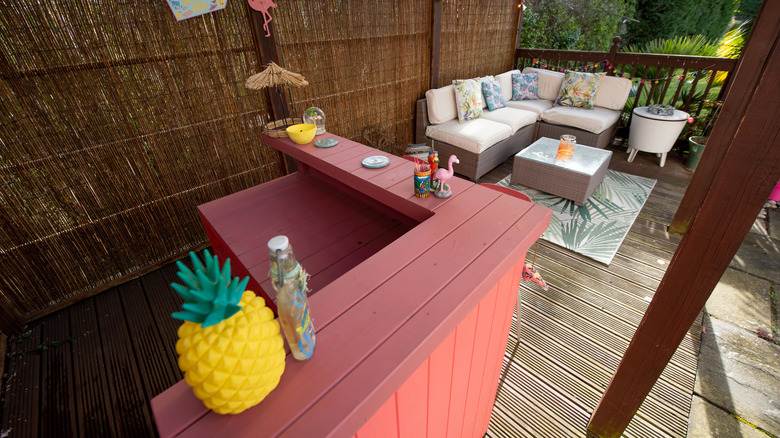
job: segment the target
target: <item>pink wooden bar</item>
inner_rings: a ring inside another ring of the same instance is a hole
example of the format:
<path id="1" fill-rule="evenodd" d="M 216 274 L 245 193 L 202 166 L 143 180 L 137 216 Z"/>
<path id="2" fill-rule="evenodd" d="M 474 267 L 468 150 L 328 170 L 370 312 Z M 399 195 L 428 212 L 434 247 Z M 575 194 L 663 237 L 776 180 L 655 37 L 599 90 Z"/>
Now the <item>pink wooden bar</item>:
<path id="1" fill-rule="evenodd" d="M 236 416 L 222 416 L 206 410 L 185 382 L 180 382 L 151 400 L 160 437 L 316 436 L 453 436 L 476 437 L 485 434 L 493 405 L 525 253 L 547 227 L 551 215 L 550 210 L 456 177 L 450 180 L 454 195 L 446 199 L 413 197 L 413 163 L 329 133 L 314 138 L 335 137 L 340 143 L 330 148 L 294 144 L 288 139 L 264 138 L 265 143 L 298 160 L 299 172 L 199 206 L 199 212 L 215 252 L 222 258 L 230 257 L 234 275 L 250 275 L 252 288 L 267 298 L 274 298 L 268 280 L 267 240 L 277 234 L 288 235 L 303 266 L 312 274 L 311 311 L 318 338 L 313 358 L 300 363 L 289 356 L 279 386 L 260 404 Z M 360 161 L 371 155 L 388 155 L 391 165 L 378 169 L 363 168 Z"/>

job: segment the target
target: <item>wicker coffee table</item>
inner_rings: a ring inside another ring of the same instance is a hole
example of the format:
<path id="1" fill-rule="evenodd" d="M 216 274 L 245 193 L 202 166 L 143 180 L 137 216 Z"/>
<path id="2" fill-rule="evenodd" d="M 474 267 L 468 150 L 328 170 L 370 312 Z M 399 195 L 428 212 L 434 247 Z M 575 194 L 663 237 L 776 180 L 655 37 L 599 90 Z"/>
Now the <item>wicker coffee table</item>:
<path id="1" fill-rule="evenodd" d="M 559 140 L 542 137 L 515 155 L 510 182 L 514 184 L 518 184 L 559 196 L 573 201 L 578 205 L 583 205 L 604 178 L 612 153 L 613 152 L 578 144 L 572 159 L 568 161 L 556 160 L 557 151 Z"/>

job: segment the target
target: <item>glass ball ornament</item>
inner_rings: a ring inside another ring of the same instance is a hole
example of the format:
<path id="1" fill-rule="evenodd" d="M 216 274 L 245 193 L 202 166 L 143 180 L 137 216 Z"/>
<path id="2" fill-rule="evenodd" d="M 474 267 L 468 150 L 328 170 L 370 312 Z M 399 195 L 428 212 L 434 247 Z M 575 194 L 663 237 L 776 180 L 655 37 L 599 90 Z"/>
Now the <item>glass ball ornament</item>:
<path id="1" fill-rule="evenodd" d="M 316 125 L 316 135 L 322 134 L 326 132 L 325 125 L 325 117 L 324 112 L 320 109 L 316 107 L 311 107 L 305 110 L 302 118 L 304 123 L 308 123 Z"/>

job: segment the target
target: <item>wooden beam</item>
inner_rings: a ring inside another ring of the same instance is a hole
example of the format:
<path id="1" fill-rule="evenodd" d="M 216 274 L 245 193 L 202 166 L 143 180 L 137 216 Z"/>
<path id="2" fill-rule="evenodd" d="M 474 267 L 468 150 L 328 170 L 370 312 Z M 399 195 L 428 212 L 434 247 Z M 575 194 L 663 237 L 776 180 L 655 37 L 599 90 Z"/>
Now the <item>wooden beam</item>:
<path id="1" fill-rule="evenodd" d="M 440 51 L 441 27 L 442 5 L 442 0 L 434 0 L 433 5 L 432 37 L 431 54 L 431 89 L 435 89 L 438 88 L 438 84 L 440 64 Z"/>
<path id="2" fill-rule="evenodd" d="M 253 33 L 253 39 L 260 63 L 260 70 L 264 69 L 265 65 L 272 62 L 282 66 L 279 53 L 277 48 L 275 27 L 272 21 L 266 24 L 262 13 L 244 4 L 249 14 L 250 23 Z M 290 109 L 289 103 L 283 91 L 278 87 L 266 87 L 267 97 L 271 107 L 271 113 L 273 120 L 279 120 L 292 116 Z M 284 174 L 288 174 L 297 170 L 295 161 L 278 151 L 280 167 Z M 267 26 L 268 31 L 266 32 L 264 26 Z"/>
<path id="3" fill-rule="evenodd" d="M 742 89 L 755 78 L 755 85 L 746 91 L 747 101 L 730 92 L 722 109 L 729 114 L 728 119 L 716 132 L 722 140 L 722 151 L 703 158 L 712 174 L 712 182 L 701 201 L 658 289 L 588 425 L 588 437 L 619 437 L 622 433 L 655 383 L 704 305 L 741 244 L 780 176 L 780 126 L 776 122 L 780 114 L 780 103 L 775 99 L 780 89 L 780 40 L 776 24 L 780 19 L 780 2 L 769 2 L 773 5 L 763 9 L 773 17 L 759 17 L 757 32 L 764 36 L 770 25 L 772 38 L 751 39 L 750 45 L 761 44 L 770 48 L 767 58 L 761 62 L 751 58 L 758 52 L 751 47 L 742 64 L 754 66 L 749 71 L 739 70 L 735 76 L 734 91 Z"/>
<path id="4" fill-rule="evenodd" d="M 515 42 L 513 49 L 514 57 L 513 62 L 512 69 L 518 69 L 518 61 L 519 59 L 517 50 L 518 50 L 522 33 L 522 24 L 524 16 L 524 6 L 525 0 L 521 0 L 518 4 L 518 9 L 519 9 L 517 26 Z"/>
<path id="5" fill-rule="evenodd" d="M 753 97 L 752 93 L 761 78 L 763 67 L 777 37 L 778 29 L 777 23 L 780 23 L 780 2 L 764 2 L 759 13 L 741 57 L 734 72 L 729 75 L 729 89 L 725 99 L 730 103 L 722 107 L 721 113 L 711 132 L 706 149 L 669 228 L 669 232 L 683 234 L 692 220 L 713 182 L 716 171 L 725 158 L 726 147 L 732 140 L 742 121 L 741 117 Z M 736 184 L 742 184 L 744 180 L 739 180 Z"/>

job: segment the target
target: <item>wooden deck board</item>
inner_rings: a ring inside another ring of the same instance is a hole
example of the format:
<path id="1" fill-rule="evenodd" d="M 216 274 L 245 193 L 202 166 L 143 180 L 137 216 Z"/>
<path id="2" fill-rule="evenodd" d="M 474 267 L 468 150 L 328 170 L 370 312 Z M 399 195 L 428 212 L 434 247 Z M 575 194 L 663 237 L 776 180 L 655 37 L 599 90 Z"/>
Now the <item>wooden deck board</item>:
<path id="1" fill-rule="evenodd" d="M 610 265 L 606 266 L 542 240 L 535 263 L 551 288 L 547 293 L 530 283 L 521 284 L 520 341 L 511 337 L 505 356 L 505 368 L 488 436 L 586 436 L 587 421 L 609 382 L 623 352 L 653 295 L 680 240 L 679 236 L 669 235 L 665 229 L 682 197 L 689 175 L 672 169 L 649 166 L 632 166 L 615 154 L 610 165 L 611 169 L 659 179 L 646 204 Z M 696 369 L 701 325 L 696 322 L 625 432 L 627 437 L 685 437 Z M 511 162 L 506 162 L 502 167 L 486 175 L 481 182 L 496 182 L 511 171 Z M 578 416 L 574 405 L 583 412 Z"/>
<path id="2" fill-rule="evenodd" d="M 74 394 L 73 367 L 71 349 L 72 335 L 70 327 L 70 314 L 67 308 L 46 318 L 46 323 L 42 325 L 42 345 L 48 346 L 41 356 L 41 391 L 40 414 L 41 436 L 55 436 L 65 433 L 74 437 L 77 433 L 77 422 L 73 394 Z"/>
<path id="3" fill-rule="evenodd" d="M 587 421 L 611 377 L 623 351 L 667 267 L 656 260 L 669 261 L 681 238 L 665 232 L 691 175 L 677 170 L 671 158 L 664 169 L 658 167 L 654 156 L 638 156 L 633 163 L 625 163 L 625 154 L 615 153 L 609 168 L 659 179 L 646 204 L 609 267 L 542 240 L 535 264 L 554 290 L 546 294 L 527 281 L 521 285 L 520 338 L 518 343 L 517 319 L 513 320 L 488 433 L 488 437 L 584 437 Z M 168 285 L 176 280 L 176 266 L 172 264 L 28 325 L 24 339 L 9 341 L 2 409 L 2 431 L 11 431 L 9 436 L 94 436 L 154 436 L 147 413 L 149 399 L 182 378 L 176 364 L 175 343 L 179 322 L 169 315 L 180 308 L 181 300 Z M 686 434 L 701 327 L 695 323 L 625 433 L 626 437 L 678 437 Z M 480 182 L 496 182 L 511 172 L 511 159 L 484 177 Z M 399 225 L 374 239 L 388 241 L 405 232 L 405 225 Z M 406 184 L 378 171 L 375 178 L 381 184 Z M 332 159 L 347 162 L 359 159 L 348 153 Z"/>
<path id="4" fill-rule="evenodd" d="M 133 349 L 128 347 L 129 335 L 119 293 L 107 293 L 94 297 L 98 328 L 103 346 L 102 351 L 104 359 L 104 373 L 106 377 L 112 405 L 114 411 L 121 414 L 115 415 L 116 429 L 132 436 L 141 436 L 150 434 L 154 429 L 154 425 L 150 408 L 147 401 Z M 121 287 L 120 291 L 127 288 Z"/>

